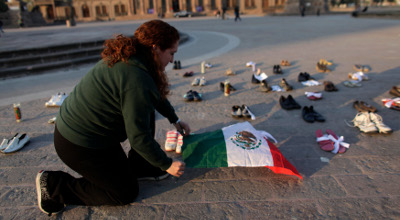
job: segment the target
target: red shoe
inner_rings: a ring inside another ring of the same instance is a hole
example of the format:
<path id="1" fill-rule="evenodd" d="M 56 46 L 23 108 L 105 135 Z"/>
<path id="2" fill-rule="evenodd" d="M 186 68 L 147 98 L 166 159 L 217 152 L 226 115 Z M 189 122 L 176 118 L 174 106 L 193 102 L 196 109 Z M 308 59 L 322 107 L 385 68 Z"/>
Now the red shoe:
<path id="1" fill-rule="evenodd" d="M 318 129 L 316 132 L 317 142 L 319 143 L 320 147 L 322 150 L 330 152 L 330 151 L 334 150 L 334 145 L 333 141 L 329 140 L 320 140 L 318 139 L 323 139 L 322 137 L 326 136 L 328 135 L 323 135 L 322 131 L 320 130 L 322 129 Z"/>

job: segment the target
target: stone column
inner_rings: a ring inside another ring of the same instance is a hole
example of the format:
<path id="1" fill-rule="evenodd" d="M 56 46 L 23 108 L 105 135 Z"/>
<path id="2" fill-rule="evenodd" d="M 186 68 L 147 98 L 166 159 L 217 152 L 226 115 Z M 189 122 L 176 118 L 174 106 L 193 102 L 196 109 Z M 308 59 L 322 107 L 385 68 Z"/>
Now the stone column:
<path id="1" fill-rule="evenodd" d="M 145 2 L 148 0 L 140 0 L 140 11 L 142 15 L 146 14 L 145 9 Z"/>
<path id="2" fill-rule="evenodd" d="M 245 9 L 246 11 L 245 6 L 245 0 L 238 0 L 239 2 L 239 13 L 245 13 Z"/>
<path id="3" fill-rule="evenodd" d="M 172 0 L 166 0 L 166 14 L 172 14 L 172 9 L 171 11 L 172 5 Z"/>
<path id="4" fill-rule="evenodd" d="M 211 11 L 211 0 L 203 0 L 203 5 L 204 3 L 203 8 L 204 6 L 204 12 L 208 13 L 209 12 Z"/>
<path id="5" fill-rule="evenodd" d="M 197 2 L 199 1 L 195 0 L 191 0 L 191 4 L 192 8 L 191 10 L 192 12 L 196 12 L 196 6 L 198 5 Z"/>

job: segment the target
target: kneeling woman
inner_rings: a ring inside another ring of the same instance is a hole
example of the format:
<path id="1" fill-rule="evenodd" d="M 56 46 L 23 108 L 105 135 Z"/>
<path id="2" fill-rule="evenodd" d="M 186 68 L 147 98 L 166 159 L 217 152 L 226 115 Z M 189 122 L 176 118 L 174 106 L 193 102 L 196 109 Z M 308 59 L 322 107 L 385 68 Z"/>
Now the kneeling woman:
<path id="1" fill-rule="evenodd" d="M 165 178 L 170 174 L 179 177 L 184 173 L 185 164 L 181 161 L 169 158 L 154 139 L 155 129 L 155 110 L 167 118 L 178 130 L 182 130 L 186 134 L 190 134 L 190 127 L 185 123 L 179 120 L 167 98 L 169 91 L 165 67 L 174 60 L 174 55 L 177 51 L 179 38 L 179 33 L 175 28 L 160 20 L 152 20 L 141 25 L 136 31 L 133 38 L 120 35 L 105 42 L 105 48 L 102 54 L 102 59 L 84 76 L 61 106 L 54 133 L 54 143 L 57 154 L 66 165 L 81 175 L 81 178 L 75 178 L 69 174 L 61 171 L 40 171 L 36 178 L 39 208 L 47 214 L 57 213 L 67 205 L 124 205 L 133 202 L 138 194 L 138 180 L 145 179 L 152 179 L 157 180 Z M 127 157 L 120 143 L 128 138 L 131 148 Z"/>

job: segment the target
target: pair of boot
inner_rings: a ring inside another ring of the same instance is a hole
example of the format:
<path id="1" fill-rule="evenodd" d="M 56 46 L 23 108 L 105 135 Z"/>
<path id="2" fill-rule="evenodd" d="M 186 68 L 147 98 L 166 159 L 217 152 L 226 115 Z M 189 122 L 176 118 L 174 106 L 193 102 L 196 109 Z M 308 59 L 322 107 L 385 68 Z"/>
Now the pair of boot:
<path id="1" fill-rule="evenodd" d="M 174 61 L 174 64 L 173 69 L 181 69 L 181 63 L 178 59 L 178 61 Z"/>
<path id="2" fill-rule="evenodd" d="M 297 109 L 301 109 L 301 107 L 294 99 L 290 94 L 286 99 L 284 96 L 282 96 L 280 97 L 279 102 L 282 108 L 288 110 Z"/>
<path id="3" fill-rule="evenodd" d="M 278 65 L 274 65 L 273 69 L 273 73 L 276 74 L 282 74 L 283 73 L 281 67 Z"/>

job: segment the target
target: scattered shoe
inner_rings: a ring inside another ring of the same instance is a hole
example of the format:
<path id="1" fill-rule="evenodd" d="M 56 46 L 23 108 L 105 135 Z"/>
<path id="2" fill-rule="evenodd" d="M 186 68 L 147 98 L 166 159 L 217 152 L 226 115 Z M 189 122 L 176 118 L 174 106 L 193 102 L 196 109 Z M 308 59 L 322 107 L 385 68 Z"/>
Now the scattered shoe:
<path id="1" fill-rule="evenodd" d="M 378 130 L 374 123 L 371 121 L 370 116 L 368 112 L 359 112 L 351 122 L 353 123 L 353 127 L 358 127 L 361 132 L 368 133 L 377 133 L 378 131 Z"/>
<path id="2" fill-rule="evenodd" d="M 375 107 L 370 105 L 365 102 L 361 101 L 356 101 L 353 103 L 353 107 L 359 111 L 360 112 L 375 112 L 378 110 Z"/>
<path id="3" fill-rule="evenodd" d="M 271 86 L 272 90 L 272 91 L 279 92 L 283 91 L 283 89 L 278 85 L 273 85 Z"/>
<path id="4" fill-rule="evenodd" d="M 357 82 L 359 81 L 351 80 L 347 80 L 349 81 L 344 81 L 343 84 L 348 87 L 353 88 L 357 87 L 361 87 L 361 83 Z"/>
<path id="5" fill-rule="evenodd" d="M 252 61 L 250 61 L 246 63 L 246 67 L 252 67 L 255 63 Z"/>
<path id="6" fill-rule="evenodd" d="M 285 91 L 289 91 L 293 90 L 293 87 L 287 83 L 287 82 L 283 77 L 279 84 L 279 86 L 283 88 Z"/>
<path id="7" fill-rule="evenodd" d="M 253 74 L 255 78 L 256 79 L 261 82 L 262 81 L 267 79 L 268 77 L 268 75 L 267 74 L 263 72 L 261 74 L 261 71 L 258 67 L 257 72 L 256 74 Z"/>
<path id="8" fill-rule="evenodd" d="M 256 78 L 254 73 L 253 75 L 252 73 L 252 77 L 251 82 L 254 84 L 259 84 L 261 81 Z"/>
<path id="9" fill-rule="evenodd" d="M 385 107 L 396 110 L 400 111 L 400 97 L 396 98 L 394 98 L 392 99 L 388 98 L 382 99 L 382 101 Z"/>
<path id="10" fill-rule="evenodd" d="M 314 112 L 313 106 L 307 107 L 308 106 L 304 106 L 302 112 L 302 116 L 305 121 L 311 123 L 315 122 L 313 121 L 324 122 L 325 120 L 325 118 L 320 114 L 315 111 Z"/>
<path id="11" fill-rule="evenodd" d="M 192 82 L 191 85 L 194 86 L 198 86 L 200 82 L 200 77 L 196 77 Z"/>
<path id="12" fill-rule="evenodd" d="M 338 91 L 338 90 L 335 86 L 331 81 L 325 81 L 323 82 L 325 87 L 324 90 L 328 92 Z"/>
<path id="13" fill-rule="evenodd" d="M 355 73 L 350 73 L 348 74 L 348 78 L 359 82 L 364 81 L 370 80 L 369 79 L 369 77 L 365 74 L 362 72 L 357 72 Z"/>
<path id="14" fill-rule="evenodd" d="M 50 174 L 46 171 L 43 170 L 39 171 L 36 177 L 36 183 L 37 197 L 39 209 L 46 214 L 50 216 L 54 213 L 55 214 L 63 210 L 65 206 L 64 204 L 58 202 L 51 199 L 50 194 L 48 190 L 48 174 Z"/>
<path id="15" fill-rule="evenodd" d="M 193 74 L 193 71 L 189 71 L 191 72 L 185 72 L 183 75 L 183 77 L 189 77 L 193 76 L 194 72 Z"/>
<path id="16" fill-rule="evenodd" d="M 234 106 L 232 106 L 231 114 L 233 116 L 231 117 L 238 118 L 242 117 L 242 110 L 240 106 L 236 105 Z"/>
<path id="17" fill-rule="evenodd" d="M 175 130 L 170 130 L 172 131 L 168 131 L 166 134 L 165 151 L 174 151 L 176 149 L 177 145 L 179 132 Z"/>
<path id="18" fill-rule="evenodd" d="M 260 86 L 260 91 L 264 92 L 268 92 L 273 90 L 272 89 L 268 84 L 266 80 L 262 80 Z"/>
<path id="19" fill-rule="evenodd" d="M 350 145 L 347 143 L 343 142 L 344 139 L 342 135 L 339 139 L 336 135 L 332 130 L 328 129 L 326 131 L 327 134 L 323 134 L 321 130 L 319 128 L 316 132 L 317 140 L 322 150 L 334 153 L 334 154 L 339 153 L 345 153 L 347 147 L 348 149 Z"/>
<path id="20" fill-rule="evenodd" d="M 237 74 L 233 71 L 232 70 L 230 67 L 226 72 L 226 75 L 230 76 L 231 75 L 235 75 Z"/>
<path id="21" fill-rule="evenodd" d="M 363 72 L 369 72 L 370 70 L 370 68 L 369 67 L 357 64 L 356 63 L 353 67 L 356 71 Z"/>
<path id="22" fill-rule="evenodd" d="M 335 149 L 334 144 L 332 141 L 333 140 L 328 139 L 326 134 L 324 135 L 321 129 L 319 129 L 316 131 L 316 135 L 317 139 L 316 140 L 320 146 L 321 149 L 328 152 L 329 152 Z"/>
<path id="23" fill-rule="evenodd" d="M 298 82 L 305 82 L 309 80 L 313 80 L 315 79 L 311 77 L 309 73 L 305 72 L 300 72 L 298 76 Z"/>
<path id="24" fill-rule="evenodd" d="M 202 77 L 199 81 L 199 86 L 205 86 L 207 82 L 205 78 L 206 77 Z"/>
<path id="25" fill-rule="evenodd" d="M 29 136 L 25 133 L 21 134 L 17 134 L 17 135 L 13 137 L 13 139 L 9 141 L 8 146 L 3 150 L 1 152 L 6 154 L 8 153 L 12 153 L 17 151 L 23 148 L 30 140 Z"/>
<path id="26" fill-rule="evenodd" d="M 389 92 L 390 94 L 396 96 L 396 97 L 400 97 L 400 87 L 393 86 L 391 90 Z"/>
<path id="27" fill-rule="evenodd" d="M 189 90 L 184 96 L 184 100 L 187 101 L 193 101 L 194 99 L 193 91 L 191 90 Z"/>
<path id="28" fill-rule="evenodd" d="M 255 120 L 255 117 L 253 113 L 252 113 L 247 105 L 242 105 L 241 110 L 242 108 L 242 116 L 246 118 L 252 118 L 250 119 Z"/>
<path id="29" fill-rule="evenodd" d="M 202 96 L 201 98 L 202 95 L 196 91 L 194 91 L 192 92 L 194 99 L 194 101 L 202 101 Z"/>
<path id="30" fill-rule="evenodd" d="M 370 119 L 373 122 L 377 128 L 379 132 L 385 134 L 392 133 L 392 129 L 383 123 L 383 120 L 381 116 L 375 113 L 371 112 L 369 113 Z"/>
<path id="31" fill-rule="evenodd" d="M 174 61 L 173 69 L 176 70 L 178 69 L 178 66 L 177 61 Z"/>
<path id="32" fill-rule="evenodd" d="M 177 154 L 181 154 L 182 152 L 182 148 L 181 150 L 183 143 L 183 136 L 180 134 L 179 134 L 177 143 L 176 150 L 175 150 Z"/>
<path id="33" fill-rule="evenodd" d="M 305 94 L 309 100 L 313 100 L 313 101 L 322 99 L 322 93 L 318 92 L 305 92 Z"/>
<path id="34" fill-rule="evenodd" d="M 282 60 L 281 62 L 281 66 L 291 66 L 290 62 L 287 60 Z"/>
<path id="35" fill-rule="evenodd" d="M 67 96 L 64 92 L 63 94 L 59 93 L 57 95 L 53 95 L 49 101 L 45 103 L 45 106 L 48 107 L 60 107 L 65 99 L 66 99 L 68 95 Z"/>
<path id="36" fill-rule="evenodd" d="M 208 63 L 205 63 L 205 68 L 209 69 L 212 68 L 212 64 Z"/>
<path id="37" fill-rule="evenodd" d="M 325 59 L 320 59 L 319 63 L 321 63 L 321 64 L 329 66 L 332 65 L 332 62 L 330 62 Z"/>
<path id="38" fill-rule="evenodd" d="M 178 59 L 177 64 L 177 68 L 180 69 L 181 69 L 181 63 Z"/>
<path id="39" fill-rule="evenodd" d="M 48 120 L 49 125 L 50 124 L 54 124 L 56 121 L 57 117 L 54 117 Z"/>
<path id="40" fill-rule="evenodd" d="M 326 64 L 323 64 L 319 62 L 316 64 L 316 70 L 319 72 L 323 72 L 327 73 L 325 72 L 330 72 L 330 69 L 328 69 Z"/>
<path id="41" fill-rule="evenodd" d="M 301 107 L 294 99 L 290 94 L 286 99 L 284 96 L 282 96 L 280 97 L 279 102 L 282 108 L 288 110 L 297 109 L 301 109 Z"/>
<path id="42" fill-rule="evenodd" d="M 224 82 L 220 82 L 219 89 L 220 87 L 220 91 L 224 92 L 225 85 Z M 236 89 L 229 83 L 228 82 L 229 90 L 232 91 L 236 91 Z"/>
<path id="43" fill-rule="evenodd" d="M 274 65 L 273 69 L 273 73 L 276 74 L 283 74 L 281 67 L 278 65 Z"/>
<path id="44" fill-rule="evenodd" d="M 0 151 L 2 151 L 6 149 L 9 145 L 11 141 L 12 140 L 16 137 L 20 137 L 22 134 L 17 133 L 10 139 L 4 138 L 0 146 Z"/>

